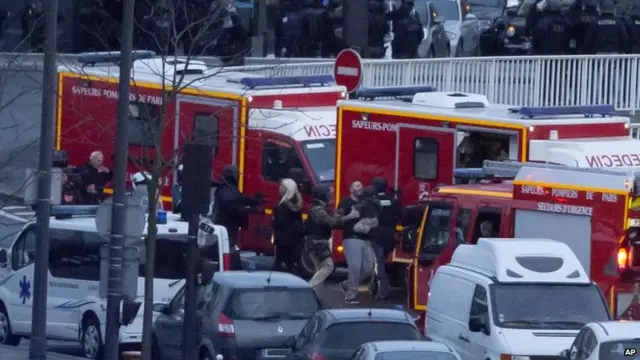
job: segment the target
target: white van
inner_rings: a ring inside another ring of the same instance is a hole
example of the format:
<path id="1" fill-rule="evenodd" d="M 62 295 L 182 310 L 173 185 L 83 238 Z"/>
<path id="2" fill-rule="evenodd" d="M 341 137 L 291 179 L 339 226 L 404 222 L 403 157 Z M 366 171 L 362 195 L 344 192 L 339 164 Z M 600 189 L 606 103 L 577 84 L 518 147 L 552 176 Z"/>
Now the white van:
<path id="1" fill-rule="evenodd" d="M 81 216 L 63 220 L 52 217 L 50 225 L 49 278 L 48 284 L 46 333 L 49 339 L 79 341 L 87 358 L 99 358 L 103 347 L 106 319 L 106 299 L 99 297 L 100 247 L 108 242 L 96 231 L 95 216 Z M 28 337 L 31 333 L 35 252 L 36 246 L 35 221 L 27 223 L 16 236 L 0 240 L 0 345 L 18 345 L 22 337 Z M 179 215 L 167 214 L 167 224 L 158 225 L 156 248 L 154 291 L 154 302 L 168 303 L 183 285 L 185 272 L 185 258 L 188 223 L 179 221 Z M 120 328 L 121 351 L 139 351 L 142 337 L 142 322 L 143 308 L 141 307 L 133 324 Z M 214 231 L 219 240 L 219 251 L 225 250 L 221 257 L 228 253 L 228 236 L 225 227 L 213 225 Z M 144 253 L 140 253 L 140 272 L 138 282 L 138 301 L 143 302 L 145 264 Z"/>
<path id="2" fill-rule="evenodd" d="M 607 321 L 611 319 L 604 299 L 598 286 L 591 281 L 576 256 L 566 244 L 554 240 L 538 239 L 491 239 L 481 238 L 476 245 L 461 245 L 457 247 L 449 264 L 439 267 L 432 280 L 427 306 L 425 335 L 432 340 L 443 342 L 455 349 L 463 360 L 530 360 L 532 356 L 556 356 L 569 347 L 584 324 L 595 321 Z"/>

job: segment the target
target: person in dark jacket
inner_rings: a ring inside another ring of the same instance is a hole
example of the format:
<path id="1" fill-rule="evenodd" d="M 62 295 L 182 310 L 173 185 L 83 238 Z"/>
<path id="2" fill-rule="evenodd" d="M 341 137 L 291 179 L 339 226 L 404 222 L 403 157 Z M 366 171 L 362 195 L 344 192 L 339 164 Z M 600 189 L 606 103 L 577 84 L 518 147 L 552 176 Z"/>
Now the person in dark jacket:
<path id="1" fill-rule="evenodd" d="M 227 229 L 231 250 L 231 265 L 232 269 L 237 270 L 242 269 L 241 259 L 238 250 L 237 243 L 239 229 L 247 226 L 247 219 L 249 212 L 254 210 L 262 201 L 262 197 L 259 193 L 252 199 L 243 195 L 238 188 L 239 174 L 238 168 L 232 165 L 228 165 L 223 169 L 222 176 L 222 182 L 218 184 L 214 184 L 216 188 L 214 199 L 214 205 L 212 219 L 215 224 L 223 226 Z"/>
<path id="2" fill-rule="evenodd" d="M 416 58 L 418 48 L 424 36 L 424 29 L 418 14 L 415 8 L 415 4 L 414 0 L 404 0 L 399 8 L 387 14 L 387 20 L 392 21 L 392 25 L 394 36 L 392 43 L 393 57 L 401 59 Z"/>
<path id="3" fill-rule="evenodd" d="M 387 297 L 389 292 L 389 280 L 386 271 L 385 262 L 387 257 L 393 250 L 395 246 L 395 231 L 396 225 L 400 223 L 401 213 L 401 209 L 398 202 L 388 192 L 388 187 L 385 179 L 380 177 L 373 180 L 372 185 L 375 192 L 374 196 L 380 209 L 378 216 L 378 226 L 371 231 L 372 245 L 376 257 L 375 277 L 370 287 L 376 295 L 377 298 L 383 299 Z"/>
<path id="4" fill-rule="evenodd" d="M 279 204 L 275 207 L 273 217 L 273 231 L 275 250 L 275 263 L 274 270 L 278 271 L 285 270 L 292 272 L 297 269 L 297 263 L 300 258 L 303 233 L 302 208 L 303 204 L 302 197 L 297 188 L 297 185 L 293 179 L 286 178 L 281 181 L 279 190 L 281 197 Z"/>
<path id="5" fill-rule="evenodd" d="M 332 273 L 334 269 L 331 248 L 329 242 L 332 230 L 342 225 L 347 221 L 357 219 L 360 215 L 357 210 L 351 209 L 348 215 L 344 216 L 337 214 L 330 215 L 327 209 L 327 204 L 331 190 L 325 185 L 317 185 L 312 192 L 313 199 L 310 213 L 305 226 L 305 242 L 306 248 L 310 250 L 310 256 L 316 267 L 316 272 L 308 283 L 318 292 L 318 288 Z"/>
<path id="6" fill-rule="evenodd" d="M 532 27 L 531 33 L 533 46 L 533 51 L 535 55 L 545 55 L 564 54 L 569 53 L 570 49 L 571 29 L 562 12 L 562 2 L 559 0 L 545 0 L 540 15 L 536 20 Z"/>
<path id="7" fill-rule="evenodd" d="M 75 169 L 75 173 L 79 175 L 82 183 L 81 195 L 85 204 L 90 205 L 100 204 L 104 199 L 104 189 L 108 182 L 112 181 L 113 175 L 112 171 L 103 165 L 104 159 L 103 153 L 99 151 L 94 151 L 90 156 L 89 161 L 85 164 L 76 168 Z"/>

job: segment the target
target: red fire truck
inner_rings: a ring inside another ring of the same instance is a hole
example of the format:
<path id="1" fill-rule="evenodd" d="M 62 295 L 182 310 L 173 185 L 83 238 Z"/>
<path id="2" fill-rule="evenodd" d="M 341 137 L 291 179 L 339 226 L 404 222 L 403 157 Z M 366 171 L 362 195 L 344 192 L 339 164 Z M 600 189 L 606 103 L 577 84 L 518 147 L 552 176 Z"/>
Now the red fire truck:
<path id="1" fill-rule="evenodd" d="M 635 284 L 640 281 L 640 242 L 637 235 L 640 230 L 640 212 L 633 208 L 640 198 L 640 180 L 630 170 L 581 168 L 547 164 L 486 161 L 484 168 L 458 171 L 457 175 L 475 184 L 436 187 L 432 192 L 420 226 L 415 236 L 403 239 L 403 247 L 414 250 L 414 259 L 409 268 L 408 302 L 413 309 L 424 313 L 429 293 L 429 283 L 437 267 L 449 262 L 457 244 L 475 244 L 480 237 L 528 238 L 548 238 L 564 242 L 573 250 L 594 282 L 598 284 L 608 300 L 611 313 L 619 316 L 629 309 Z"/>
<path id="2" fill-rule="evenodd" d="M 139 163 L 148 163 L 156 151 L 161 151 L 165 160 L 171 164 L 182 145 L 194 136 L 208 137 L 214 150 L 212 178 L 217 178 L 226 164 L 236 164 L 241 174 L 239 188 L 247 194 L 263 193 L 265 201 L 265 214 L 251 215 L 249 231 L 243 231 L 239 242 L 241 248 L 271 254 L 271 208 L 278 202 L 278 180 L 287 176 L 292 168 L 298 168 L 303 175 L 299 180 L 306 196 L 313 185 L 320 183 L 333 183 L 334 173 L 336 102 L 345 97 L 345 87 L 335 85 L 332 75 L 268 78 L 246 73 L 226 72 L 222 69 L 211 69 L 197 60 L 164 59 L 143 53 L 136 53 L 132 73 L 133 77 L 130 104 L 129 155 Z M 71 163 L 78 164 L 86 161 L 91 151 L 100 150 L 104 152 L 107 167 L 111 165 L 115 154 L 114 145 L 118 91 L 118 68 L 112 64 L 117 62 L 119 53 L 88 53 L 79 55 L 80 64 L 62 66 L 58 69 L 59 85 L 58 90 L 56 147 L 68 151 Z M 176 166 L 168 166 L 161 179 L 163 201 L 170 205 L 172 186 L 176 180 Z M 176 80 L 181 78 L 179 93 L 163 105 L 163 90 L 172 91 Z M 129 168 L 129 176 L 141 170 L 132 162 Z M 162 139 L 162 147 L 155 146 L 157 139 Z"/>
<path id="3" fill-rule="evenodd" d="M 637 151 L 638 141 L 629 138 L 629 118 L 617 116 L 613 107 L 606 105 L 566 107 L 515 107 L 490 103 L 484 95 L 405 89 L 363 89 L 348 100 L 340 101 L 338 107 L 336 166 L 336 201 L 347 195 L 349 184 L 356 179 L 367 183 L 377 176 L 383 176 L 396 191 L 405 209 L 409 210 L 422 200 L 426 200 L 431 190 L 438 184 L 454 184 L 453 169 L 481 167 L 484 159 L 507 159 L 515 161 L 540 161 L 580 167 L 627 167 L 640 166 L 640 156 Z M 404 274 L 404 267 L 412 262 L 413 253 L 397 246 L 390 259 L 398 264 L 392 268 L 396 274 Z M 403 225 L 416 224 L 415 216 L 408 215 Z M 333 247 L 341 246 L 340 233 L 335 233 Z"/>

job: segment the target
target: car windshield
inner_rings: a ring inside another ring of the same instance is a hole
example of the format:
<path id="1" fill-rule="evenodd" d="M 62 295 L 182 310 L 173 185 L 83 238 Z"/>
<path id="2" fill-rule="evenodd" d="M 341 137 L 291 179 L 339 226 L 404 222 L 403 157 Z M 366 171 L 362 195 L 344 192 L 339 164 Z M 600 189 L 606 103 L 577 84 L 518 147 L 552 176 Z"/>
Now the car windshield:
<path id="1" fill-rule="evenodd" d="M 259 289 L 252 289 L 236 290 L 230 302 L 226 314 L 236 320 L 259 320 L 282 319 L 309 319 L 319 308 L 319 303 L 314 291 L 310 288 L 298 288 L 267 287 Z"/>
<path id="2" fill-rule="evenodd" d="M 378 353 L 373 360 L 457 360 L 454 354 L 442 352 L 430 351 L 412 350 L 414 351 L 398 351 Z"/>
<path id="3" fill-rule="evenodd" d="M 335 148 L 336 146 L 335 139 L 326 139 L 324 140 L 314 140 L 306 141 L 302 143 L 303 152 L 309 163 L 313 171 L 317 181 L 321 183 L 326 182 L 333 182 L 335 179 Z"/>
<path id="4" fill-rule="evenodd" d="M 349 350 L 355 350 L 364 343 L 376 341 L 407 340 L 420 340 L 420 335 L 416 329 L 408 324 L 402 323 L 380 322 L 374 320 L 370 322 L 359 322 L 339 323 L 332 325 L 323 333 L 321 343 L 321 348 Z"/>
<path id="5" fill-rule="evenodd" d="M 459 6 L 457 1 L 453 0 L 434 0 L 433 3 L 435 7 L 438 16 L 442 17 L 445 20 L 449 20 L 460 21 L 460 16 Z"/>
<path id="6" fill-rule="evenodd" d="M 429 254 L 438 254 L 445 248 L 449 241 L 451 224 L 453 209 L 452 205 L 445 203 L 432 203 L 429 206 L 425 228 L 423 234 L 421 252 Z"/>
<path id="7" fill-rule="evenodd" d="M 640 359 L 640 337 L 635 339 L 623 340 L 619 340 L 607 342 L 603 342 L 600 346 L 600 350 L 599 359 L 616 360 L 629 360 L 627 359 L 635 360 Z"/>
<path id="8" fill-rule="evenodd" d="M 498 326 L 512 328 L 544 328 L 567 329 L 580 329 L 585 323 L 600 321 L 608 321 L 610 318 L 599 289 L 596 285 L 550 284 L 493 284 L 491 288 L 494 309 L 493 310 L 494 321 Z"/>

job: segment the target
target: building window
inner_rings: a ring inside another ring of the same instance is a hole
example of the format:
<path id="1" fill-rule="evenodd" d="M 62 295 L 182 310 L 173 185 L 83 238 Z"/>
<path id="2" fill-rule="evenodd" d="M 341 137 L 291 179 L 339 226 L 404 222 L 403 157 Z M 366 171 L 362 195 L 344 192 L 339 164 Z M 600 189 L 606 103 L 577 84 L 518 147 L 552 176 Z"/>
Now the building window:
<path id="1" fill-rule="evenodd" d="M 416 138 L 414 142 L 414 178 L 422 180 L 434 180 L 437 178 L 438 166 L 438 144 L 437 140 L 428 138 Z"/>

